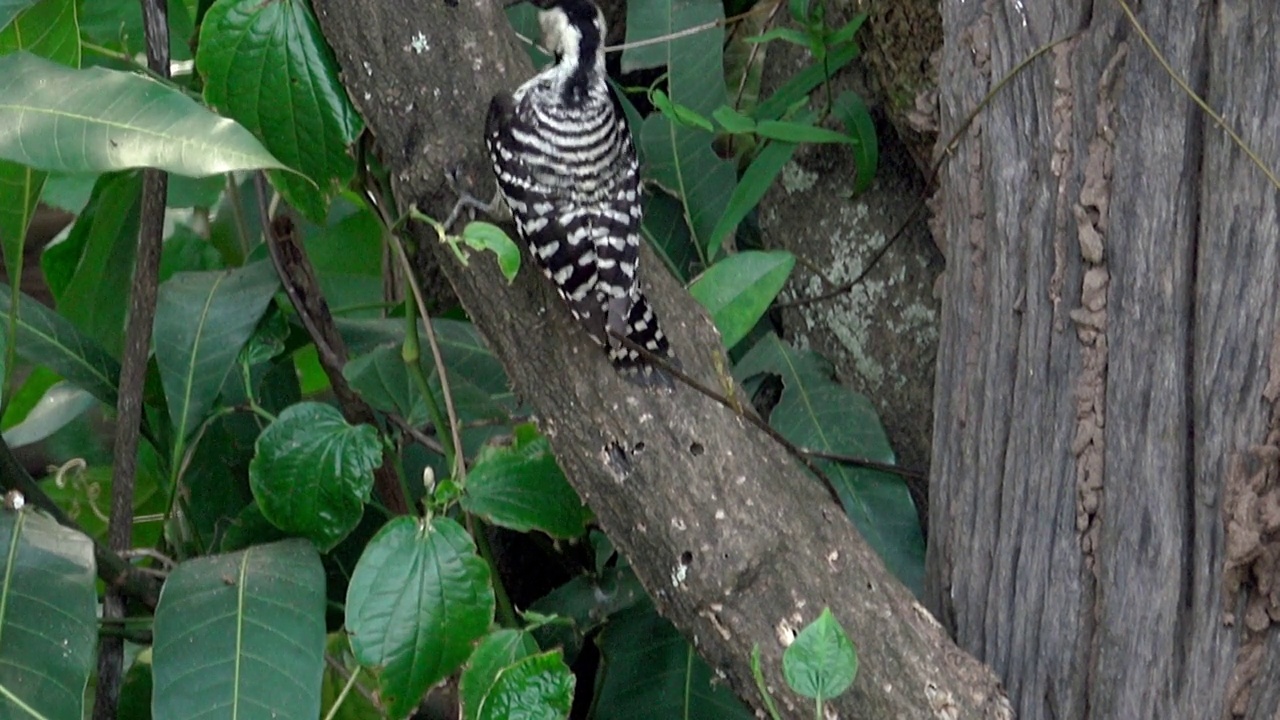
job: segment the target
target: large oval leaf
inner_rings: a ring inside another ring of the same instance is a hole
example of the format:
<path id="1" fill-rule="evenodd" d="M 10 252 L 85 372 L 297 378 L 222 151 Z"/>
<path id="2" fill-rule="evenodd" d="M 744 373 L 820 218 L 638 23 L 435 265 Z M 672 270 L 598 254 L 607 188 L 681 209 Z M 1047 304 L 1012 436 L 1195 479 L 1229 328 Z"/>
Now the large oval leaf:
<path id="1" fill-rule="evenodd" d="M 457 669 L 471 653 L 473 643 L 486 632 L 493 619 L 495 601 L 487 564 L 478 556 L 470 536 L 456 521 L 438 516 L 428 522 L 402 516 L 388 523 L 369 543 L 356 566 L 347 592 L 346 625 L 354 654 L 362 664 L 378 670 L 382 695 L 393 717 L 405 717 L 428 688 Z"/>
<path id="2" fill-rule="evenodd" d="M 278 279 L 269 263 L 260 262 L 234 271 L 178 273 L 160 286 L 156 312 L 154 343 L 157 363 L 175 433 L 180 440 L 192 433 L 209 411 L 242 347 L 250 337 L 278 285 Z"/>
<path id="3" fill-rule="evenodd" d="M 274 155 L 315 182 L 319 189 L 302 178 L 281 174 L 271 178 L 289 202 L 316 223 L 323 223 L 329 195 L 337 191 L 338 184 L 354 174 L 354 160 L 347 148 L 364 126 L 338 78 L 338 67 L 306 2 L 262 2 L 258 0 L 219 0 L 212 5 L 203 19 L 196 63 L 205 80 L 205 101 L 250 129 Z"/>
<path id="4" fill-rule="evenodd" d="M 318 403 L 306 402 L 290 406 L 262 432 L 256 443 L 256 452 L 249 469 L 250 486 L 263 514 L 275 527 L 310 538 L 323 552 L 332 549 L 358 524 L 363 514 L 363 505 L 369 499 L 373 482 L 373 471 L 381 462 L 382 453 L 377 431 L 369 425 L 350 426 L 335 407 Z"/>
<path id="5" fill-rule="evenodd" d="M 795 263 L 795 257 L 786 251 L 749 251 L 733 255 L 715 264 L 693 282 L 689 288 L 690 293 L 706 307 L 721 334 L 726 348 L 732 348 L 747 335 L 760 319 L 781 290 Z"/>
<path id="6" fill-rule="evenodd" d="M 92 543 L 85 535 L 63 527 L 41 512 L 28 509 L 18 511 L 0 510 L 0 614 L 0 718 L 80 718 L 83 713 L 83 696 L 94 660 L 97 643 L 95 572 Z"/>
<path id="7" fill-rule="evenodd" d="M 0 157 L 42 170 L 81 173 L 152 167 L 178 174 L 199 177 L 238 170 L 285 167 L 242 127 L 212 113 L 176 89 L 138 74 L 99 68 L 75 70 L 21 51 L 0 58 Z"/>
<path id="8" fill-rule="evenodd" d="M 195 559 L 180 564 L 164 583 L 154 622 L 152 717 L 170 720 L 211 717 L 234 717 L 243 720 L 314 720 L 319 716 L 325 640 L 325 580 L 320 558 L 312 546 L 304 540 L 289 540 L 229 554 Z"/>

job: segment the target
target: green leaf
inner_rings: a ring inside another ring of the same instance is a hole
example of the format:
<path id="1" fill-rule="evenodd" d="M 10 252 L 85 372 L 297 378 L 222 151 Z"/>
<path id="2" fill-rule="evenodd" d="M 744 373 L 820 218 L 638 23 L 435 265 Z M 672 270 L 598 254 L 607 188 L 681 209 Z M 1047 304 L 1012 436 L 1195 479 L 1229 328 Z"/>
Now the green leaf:
<path id="1" fill-rule="evenodd" d="M 243 127 L 210 112 L 179 91 L 136 73 L 97 68 L 74 70 L 20 51 L 0 58 L 0 127 L 19 128 L 19 132 L 0 135 L 0 157 L 42 170 L 69 172 L 98 172 L 146 167 L 197 177 L 239 170 L 283 167 Z"/>
<path id="2" fill-rule="evenodd" d="M 833 114 L 841 120 L 847 133 L 856 140 L 851 148 L 856 163 L 856 175 L 853 193 L 860 193 L 869 188 L 873 179 L 878 163 L 878 143 L 874 122 L 865 103 L 858 94 L 845 90 L 836 98 L 832 106 Z"/>
<path id="3" fill-rule="evenodd" d="M 617 564 L 600 567 L 592 574 L 578 575 L 538 600 L 531 607 L 531 611 L 550 613 L 569 620 L 569 624 L 556 623 L 545 625 L 537 630 L 536 635 L 544 647 L 564 646 L 567 654 L 573 655 L 582 647 L 586 637 L 616 614 L 639 604 L 648 604 L 648 598 L 631 568 L 622 560 Z"/>
<path id="4" fill-rule="evenodd" d="M 894 463 L 894 457 L 876 411 L 867 398 L 835 383 L 825 362 L 811 352 L 798 352 L 771 333 L 756 344 L 735 367 L 734 374 L 740 381 L 764 373 L 779 375 L 784 383 L 783 392 L 769 419 L 770 425 L 797 446 L 823 452 L 860 457 L 883 463 Z M 919 596 L 923 590 L 924 566 L 924 541 L 914 503 L 902 479 L 889 473 L 816 459 L 834 485 L 849 518 L 894 575 Z"/>
<path id="5" fill-rule="evenodd" d="M 647 118 L 640 130 L 639 141 L 646 159 L 645 176 L 679 199 L 698 248 L 708 247 L 711 232 L 723 212 L 736 181 L 736 169 L 733 163 L 717 156 L 712 147 L 713 133 L 674 122 L 663 113 L 654 113 Z M 624 52 L 623 70 L 662 65 L 668 68 L 667 94 L 672 102 L 687 107 L 692 112 L 705 117 L 727 102 L 724 80 L 723 51 L 724 31 L 719 25 L 702 32 Z M 628 43 L 653 38 L 723 19 L 722 3 L 712 0 L 653 1 L 628 5 Z"/>
<path id="6" fill-rule="evenodd" d="M 747 251 L 730 256 L 712 266 L 689 286 L 690 293 L 707 308 L 722 336 L 726 348 L 732 348 L 747 335 L 765 313 L 785 283 L 795 263 L 794 255 L 786 251 Z"/>
<path id="7" fill-rule="evenodd" d="M 826 44 L 832 47 L 851 42 L 854 36 L 857 32 L 865 23 L 869 16 L 867 13 L 859 13 L 852 18 L 849 22 L 837 30 L 831 32 L 825 39 Z"/>
<path id="8" fill-rule="evenodd" d="M 306 2 L 263 3 L 258 0 L 216 0 L 202 21 L 196 64 L 205 81 L 204 99 L 213 107 L 244 124 L 277 157 L 315 183 L 316 187 L 298 177 L 272 173 L 272 181 L 290 203 L 315 223 L 323 223 L 330 198 L 353 176 L 355 164 L 347 149 L 362 130 L 362 122 L 339 80 L 339 69 Z"/>
<path id="9" fill-rule="evenodd" d="M 115 408 L 120 367 L 118 362 L 98 344 L 77 330 L 67 321 L 23 293 L 19 298 L 16 348 L 19 355 L 30 362 L 47 366 L 68 381 L 89 392 L 108 406 Z M 0 283 L 0 313 L 8 314 L 12 311 L 10 287 Z"/>
<path id="10" fill-rule="evenodd" d="M 795 75 L 781 87 L 776 90 L 755 109 L 754 116 L 758 119 L 777 119 L 783 117 L 787 110 L 798 102 L 807 100 L 810 92 L 819 86 L 858 56 L 861 50 L 855 45 L 851 44 L 830 49 L 825 62 L 810 65 Z"/>
<path id="11" fill-rule="evenodd" d="M 83 713 L 83 697 L 96 654 L 97 634 L 95 571 L 92 543 L 85 535 L 61 526 L 48 516 L 33 509 L 14 510 L 0 509 L 0 634 L 5 641 L 0 645 L 0 718 L 80 718 Z"/>
<path id="12" fill-rule="evenodd" d="M 12 448 L 24 447 L 44 440 L 68 424 L 96 404 L 95 398 L 85 391 L 64 382 L 59 382 L 46 391 L 40 401 L 21 422 L 4 431 L 3 436 L 4 442 Z"/>
<path id="13" fill-rule="evenodd" d="M 132 0 L 95 0 L 80 4 L 79 19 L 84 36 L 96 44 L 130 57 L 145 52 L 146 42 L 141 4 Z M 188 0 L 169 4 L 166 15 L 168 20 L 170 57 L 173 63 L 187 63 L 192 57 L 194 28 L 192 13 L 198 3 Z"/>
<path id="14" fill-rule="evenodd" d="M 526 631 L 504 628 L 491 633 L 482 640 L 472 654 L 461 675 L 459 686 L 459 697 L 464 720 L 475 720 L 486 697 L 491 690 L 499 673 L 516 662 L 537 653 L 539 649 L 532 636 Z"/>
<path id="15" fill-rule="evenodd" d="M 713 672 L 669 622 L 658 615 L 649 603 L 614 615 L 598 636 L 597 643 L 603 658 L 595 704 L 595 720 L 651 720 L 655 718 L 715 718 L 719 720 L 747 720 L 755 717 L 723 683 L 716 680 Z"/>
<path id="16" fill-rule="evenodd" d="M 809 8 L 811 0 L 789 0 L 789 11 L 793 20 L 798 23 L 805 24 L 810 20 L 809 12 Z"/>
<path id="17" fill-rule="evenodd" d="M 37 3 L 40 0 L 0 0 L 0 28 L 6 28 L 14 19 L 20 13 L 27 8 Z"/>
<path id="18" fill-rule="evenodd" d="M 715 258 L 724 241 L 734 233 L 735 229 L 758 204 L 797 149 L 795 143 L 771 142 L 761 149 L 738 181 L 723 213 L 712 232 L 708 252 L 709 257 Z"/>
<path id="19" fill-rule="evenodd" d="M 345 317 L 382 317 L 385 300 L 382 261 L 383 232 L 380 222 L 372 211 L 366 208 L 359 208 L 339 220 L 307 234 L 305 244 L 308 257 L 316 272 L 321 292 L 334 315 Z M 335 212 L 346 204 L 340 201 L 335 204 Z"/>
<path id="20" fill-rule="evenodd" d="M 712 115 L 717 122 L 728 132 L 732 134 L 750 133 L 755 131 L 756 123 L 753 119 L 728 106 L 724 105 L 714 111 Z"/>
<path id="21" fill-rule="evenodd" d="M 120 691 L 120 697 L 117 709 L 117 717 L 132 720 L 151 720 L 151 703 L 153 692 L 153 680 L 150 660 L 151 652 L 148 648 L 140 651 L 126 673 Z"/>
<path id="22" fill-rule="evenodd" d="M 492 687 L 484 699 L 478 715 L 479 720 L 567 720 L 573 701 L 575 678 L 564 662 L 561 650 L 557 649 L 549 652 L 527 657 L 502 670 L 495 679 Z"/>
<path id="23" fill-rule="evenodd" d="M 342 632 L 334 632 L 328 636 L 326 653 L 334 662 L 326 662 L 322 690 L 322 713 L 329 713 L 337 701 L 344 688 L 349 684 L 352 674 L 356 672 L 355 685 L 342 700 L 342 704 L 332 715 L 322 714 L 323 720 L 385 720 L 386 716 L 376 703 L 376 685 L 374 677 L 362 670 L 351 654 L 347 635 Z"/>
<path id="24" fill-rule="evenodd" d="M 249 470 L 251 488 L 264 516 L 280 529 L 307 537 L 324 553 L 333 548 L 358 524 L 363 514 L 363 504 L 369 500 L 373 482 L 373 470 L 382 462 L 382 449 L 376 429 L 368 425 L 350 426 L 335 407 L 304 401 L 288 407 L 260 434 Z"/>
<path id="25" fill-rule="evenodd" d="M 714 132 L 714 127 L 708 119 L 688 106 L 672 101 L 662 89 L 655 89 L 650 95 L 651 101 L 656 109 L 664 114 L 673 121 L 685 126 L 704 130 L 708 132 Z"/>
<path id="26" fill-rule="evenodd" d="M 673 87 L 681 83 L 676 76 L 683 73 L 690 79 L 705 71 L 706 82 L 718 82 L 723 93 L 723 67 L 719 66 L 724 39 L 723 26 L 713 26 L 701 32 L 656 43 L 627 48 L 622 54 L 621 71 L 624 75 L 641 69 L 665 67 L 672 73 L 671 80 Z M 627 3 L 626 40 L 628 45 L 669 37 L 677 32 L 723 20 L 723 4 L 712 0 L 654 0 L 650 2 Z M 695 108 L 708 113 L 723 100 L 723 95 L 711 99 L 715 104 Z M 694 61 L 696 67 L 683 67 L 677 61 Z M 678 98 L 684 92 L 673 89 L 671 95 Z M 699 52 L 705 52 L 706 57 L 699 57 Z"/>
<path id="27" fill-rule="evenodd" d="M 388 345 L 352 359 L 343 367 L 343 374 L 353 387 L 370 405 L 379 410 L 394 413 L 414 426 L 420 426 L 430 421 L 429 411 L 409 373 L 399 345 Z"/>
<path id="28" fill-rule="evenodd" d="M 250 337 L 278 286 L 278 280 L 270 263 L 260 262 L 236 270 L 177 274 L 160 286 L 157 304 L 154 339 L 156 358 L 174 430 L 179 440 L 188 437 L 205 418 L 243 346 Z"/>
<path id="29" fill-rule="evenodd" d="M 314 720 L 319 716 L 325 640 L 325 580 L 320 558 L 312 546 L 303 540 L 289 540 L 229 554 L 199 558 L 181 563 L 166 579 L 154 620 L 153 670 L 154 688 L 152 711 L 156 718 L 190 718 L 201 712 L 247 720 Z"/>
<path id="30" fill-rule="evenodd" d="M 700 269 L 698 257 L 699 250 L 694 244 L 689 226 L 685 220 L 683 203 L 660 189 L 643 192 L 644 216 L 642 230 L 645 238 L 674 275 L 686 283 L 696 269 Z"/>
<path id="31" fill-rule="evenodd" d="M 509 283 L 513 281 L 520 267 L 520 256 L 518 248 L 508 235 L 500 227 L 486 222 L 474 221 L 467 224 L 461 236 L 464 242 L 470 247 L 476 250 L 493 252 L 497 259 L 500 270 Z"/>
<path id="32" fill-rule="evenodd" d="M 24 50 L 53 61 L 74 67 L 80 64 L 79 34 L 76 25 L 76 4 L 74 0 L 44 0 L 38 3 L 4 1 L 0 6 L 0 56 Z M 24 240 L 46 177 L 45 173 L 17 163 L 0 160 L 0 247 L 3 251 L 8 279 L 21 277 L 25 249 Z"/>
<path id="33" fill-rule="evenodd" d="M 748 38 L 746 42 L 761 43 L 765 43 L 775 40 L 779 40 L 804 47 L 809 47 L 811 40 L 810 36 L 804 32 L 795 28 L 783 27 L 776 27 L 771 30 L 758 36 Z"/>
<path id="34" fill-rule="evenodd" d="M 691 229 L 696 247 L 705 248 L 710 245 L 716 223 L 723 214 L 736 182 L 736 171 L 733 163 L 718 157 L 712 148 L 713 134 L 678 125 L 662 114 L 653 114 L 647 118 L 642 128 L 640 141 L 645 148 L 649 164 L 646 170 L 646 176 L 682 202 L 686 221 Z"/>
<path id="35" fill-rule="evenodd" d="M 764 120 L 757 124 L 757 133 L 763 137 L 787 142 L 800 143 L 829 143 L 852 144 L 857 141 L 848 135 L 807 123 L 786 121 Z"/>
<path id="36" fill-rule="evenodd" d="M 794 691 L 805 697 L 825 701 L 837 697 L 848 689 L 855 677 L 858 663 L 855 648 L 839 623 L 828 608 L 824 608 L 822 614 L 799 633 L 792 644 L 783 653 L 783 673 L 788 683 Z"/>
<path id="37" fill-rule="evenodd" d="M 39 198 L 42 203 L 74 215 L 80 214 L 91 198 L 93 189 L 101 175 L 93 173 L 49 173 Z"/>
<path id="38" fill-rule="evenodd" d="M 464 509 L 497 525 L 522 532 L 536 529 L 558 538 L 573 538 L 584 534 L 590 514 L 557 465 L 548 440 L 530 423 L 515 428 L 513 444 L 509 446 L 489 446 L 482 450 L 467 477 L 461 504 Z"/>
<path id="39" fill-rule="evenodd" d="M 142 180 L 138 172 L 102 175 L 99 180 L 88 205 L 76 220 L 65 240 L 47 249 L 40 260 L 60 314 L 112 352 L 118 354 L 122 350 L 126 310 L 128 306 L 140 217 Z"/>
<path id="40" fill-rule="evenodd" d="M 401 516 L 391 521 L 370 541 L 355 568 L 347 591 L 346 624 L 354 654 L 363 665 L 378 671 L 382 697 L 392 717 L 404 717 L 431 685 L 453 673 L 471 653 L 473 643 L 486 632 L 493 619 L 494 597 L 488 566 L 477 554 L 471 538 L 455 520 L 435 516 L 428 521 Z"/>
<path id="41" fill-rule="evenodd" d="M 17 390 L 7 398 L 2 421 L 0 421 L 0 429 L 7 430 L 21 423 L 36 407 L 45 393 L 52 387 L 63 381 L 56 373 L 44 366 L 36 365 L 31 372 L 18 386 Z M 4 338 L 3 345 L 8 346 L 7 333 L 0 333 L 0 338 Z"/>

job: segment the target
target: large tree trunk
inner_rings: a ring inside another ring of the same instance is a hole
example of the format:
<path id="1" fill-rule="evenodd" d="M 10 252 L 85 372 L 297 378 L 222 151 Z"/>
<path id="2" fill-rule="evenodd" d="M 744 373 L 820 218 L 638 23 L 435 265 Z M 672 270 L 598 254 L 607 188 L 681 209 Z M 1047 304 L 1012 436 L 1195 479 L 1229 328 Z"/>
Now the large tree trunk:
<path id="1" fill-rule="evenodd" d="M 1021 718 L 1280 718 L 1280 307 L 1280 191 L 1173 81 L 1114 2 L 1055 0 L 1019 3 L 946 0 L 943 10 L 946 44 L 940 81 L 941 137 L 948 138 L 996 83 L 1042 44 L 1071 36 L 1017 75 L 978 117 L 949 161 L 939 192 L 948 263 L 936 397 L 928 600 L 964 647 L 997 669 Z M 1271 0 L 1223 0 L 1211 3 L 1142 2 L 1137 18 L 1180 76 L 1236 129 L 1271 169 L 1280 165 L 1280 5 Z"/>

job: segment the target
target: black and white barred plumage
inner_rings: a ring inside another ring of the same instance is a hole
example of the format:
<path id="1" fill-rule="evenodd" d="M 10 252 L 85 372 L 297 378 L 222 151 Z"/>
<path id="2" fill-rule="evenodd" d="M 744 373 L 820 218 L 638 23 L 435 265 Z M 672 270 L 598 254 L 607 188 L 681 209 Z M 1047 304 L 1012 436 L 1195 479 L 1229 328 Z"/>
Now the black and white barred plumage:
<path id="1" fill-rule="evenodd" d="M 610 359 L 618 369 L 646 383 L 669 383 L 669 378 L 609 334 L 620 334 L 661 357 L 673 359 L 672 351 L 637 280 L 642 214 L 638 163 L 624 116 L 607 83 L 603 52 L 604 18 L 590 0 L 538 0 L 544 46 L 555 55 L 555 62 L 510 94 L 501 94 L 492 99 L 486 124 L 486 141 L 500 189 L 514 217 L 517 230 L 546 276 L 552 280 L 574 315 L 596 341 L 608 349 Z"/>

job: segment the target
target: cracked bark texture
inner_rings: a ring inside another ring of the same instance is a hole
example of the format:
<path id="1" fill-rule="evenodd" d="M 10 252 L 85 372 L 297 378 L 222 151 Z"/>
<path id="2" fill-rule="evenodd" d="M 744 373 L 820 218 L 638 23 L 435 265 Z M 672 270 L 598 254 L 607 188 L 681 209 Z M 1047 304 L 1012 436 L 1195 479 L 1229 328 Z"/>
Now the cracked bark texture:
<path id="1" fill-rule="evenodd" d="M 893 718 L 1009 718 L 1008 704 L 990 670 L 958 650 L 928 613 L 892 578 L 823 491 L 777 445 L 720 406 L 683 387 L 672 393 L 639 390 L 616 375 L 538 273 L 525 269 L 509 287 L 488 255 L 474 254 L 466 268 L 436 241 L 434 232 L 415 227 L 410 231 L 427 258 L 443 270 L 464 306 L 507 369 L 517 391 L 532 405 L 568 476 L 659 606 L 735 691 L 760 710 L 749 667 L 752 646 L 760 645 L 766 677 L 786 718 L 811 717 L 812 705 L 786 691 L 779 672 L 783 637 L 831 607 L 860 649 L 860 672 L 852 691 L 831 705 L 840 717 Z M 445 168 L 456 168 L 463 182 L 485 196 L 493 187 L 480 136 L 488 100 L 498 90 L 510 90 L 533 71 L 495 2 L 468 0 L 430 4 L 393 0 L 360 3 L 314 0 L 315 11 L 340 64 L 348 92 L 376 136 L 400 207 L 415 203 L 426 213 L 442 218 L 454 199 L 444 184 Z M 713 388 L 721 387 L 712 359 L 721 344 L 705 315 L 649 253 L 644 258 L 647 290 L 688 373 Z"/>
<path id="2" fill-rule="evenodd" d="M 1280 281 L 1280 193 L 1168 76 L 1113 1 L 1059 0 L 1044 3 L 948 0 L 942 4 L 945 42 L 940 79 L 940 136 L 947 139 L 1000 78 L 1044 43 L 1072 36 L 1014 78 L 977 118 L 943 171 L 938 205 L 947 253 L 934 424 L 927 601 L 965 649 L 991 664 L 1004 681 L 1019 718 L 1241 718 L 1271 720 L 1280 714 Z M 1141 4 L 1137 17 L 1180 75 L 1250 143 L 1268 167 L 1280 166 L 1280 5 L 1262 0 Z"/>

